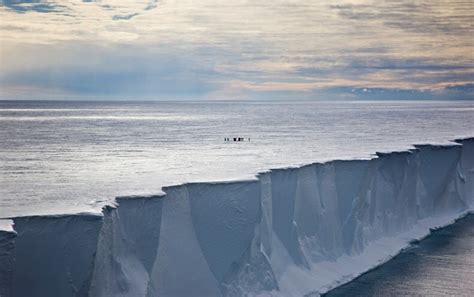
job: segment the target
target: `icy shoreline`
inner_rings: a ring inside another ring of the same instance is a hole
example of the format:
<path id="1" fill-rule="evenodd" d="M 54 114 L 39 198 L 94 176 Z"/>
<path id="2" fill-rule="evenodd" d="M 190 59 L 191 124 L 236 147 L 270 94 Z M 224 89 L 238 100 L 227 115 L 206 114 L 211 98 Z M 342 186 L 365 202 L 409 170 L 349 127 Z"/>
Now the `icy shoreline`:
<path id="1" fill-rule="evenodd" d="M 192 183 L 164 188 L 164 193 L 151 197 L 122 197 L 116 199 L 116 205 L 105 207 L 101 214 L 86 214 L 15 217 L 13 230 L 10 223 L 1 222 L 0 245 L 0 296 L 188 296 L 235 296 L 250 295 L 300 296 L 312 293 L 323 293 L 390 259 L 413 240 L 426 236 L 432 228 L 444 226 L 473 209 L 474 195 L 474 137 L 446 145 L 419 145 L 405 152 L 380 153 L 371 160 L 338 160 L 292 168 L 271 170 L 259 174 L 254 180 L 212 183 Z"/>

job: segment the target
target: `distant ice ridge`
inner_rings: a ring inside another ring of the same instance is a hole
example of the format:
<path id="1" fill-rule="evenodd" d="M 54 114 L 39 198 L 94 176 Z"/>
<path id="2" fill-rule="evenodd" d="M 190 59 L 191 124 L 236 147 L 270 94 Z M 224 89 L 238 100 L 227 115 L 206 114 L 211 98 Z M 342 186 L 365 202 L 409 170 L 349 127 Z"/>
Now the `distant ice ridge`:
<path id="1" fill-rule="evenodd" d="M 273 170 L 260 174 L 255 180 L 223 183 L 196 183 L 164 188 L 165 194 L 152 197 L 117 197 L 117 205 L 104 208 L 103 215 L 90 214 L 13 217 L 14 229 L 9 228 L 11 221 L 4 222 L 0 237 L 0 297 L 45 296 L 102 296 L 292 296 L 317 295 L 351 279 L 395 255 L 411 241 L 427 235 L 431 229 L 445 225 L 474 209 L 474 137 L 448 145 L 421 145 L 410 151 L 379 154 L 373 160 L 334 161 L 297 168 Z"/>

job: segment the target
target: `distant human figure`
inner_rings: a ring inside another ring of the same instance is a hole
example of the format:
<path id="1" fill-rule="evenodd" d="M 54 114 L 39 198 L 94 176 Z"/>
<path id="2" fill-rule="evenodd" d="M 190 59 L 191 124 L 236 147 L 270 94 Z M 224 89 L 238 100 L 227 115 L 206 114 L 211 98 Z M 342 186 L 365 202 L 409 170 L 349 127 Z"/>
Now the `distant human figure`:
<path id="1" fill-rule="evenodd" d="M 245 138 L 243 137 L 235 137 L 231 138 L 225 137 L 224 140 L 225 141 L 243 142 L 245 142 Z M 247 138 L 249 142 L 250 142 L 250 138 Z"/>

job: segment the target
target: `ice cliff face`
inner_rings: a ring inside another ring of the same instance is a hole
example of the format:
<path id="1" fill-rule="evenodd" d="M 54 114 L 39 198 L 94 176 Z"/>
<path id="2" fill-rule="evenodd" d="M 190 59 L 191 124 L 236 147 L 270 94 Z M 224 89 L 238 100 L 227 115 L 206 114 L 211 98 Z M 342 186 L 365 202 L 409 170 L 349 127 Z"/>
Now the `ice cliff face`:
<path id="1" fill-rule="evenodd" d="M 14 243 L 16 235 L 12 228 L 13 221 L 9 220 L 0 220 L 0 296 L 10 296 L 11 292 L 13 272 L 14 256 L 13 258 L 14 250 Z"/>
<path id="2" fill-rule="evenodd" d="M 256 180 L 236 182 L 187 184 L 164 189 L 165 196 L 117 198 L 117 206 L 104 208 L 102 216 L 87 214 L 14 218 L 14 231 L 0 231 L 0 297 L 73 296 L 253 296 L 261 295 L 294 296 L 322 292 L 352 278 L 395 254 L 411 240 L 426 235 L 431 228 L 447 224 L 474 207 L 474 137 L 446 146 L 422 145 L 410 151 L 381 154 L 371 160 L 337 161 L 291 169 L 280 169 L 260 174 Z"/>

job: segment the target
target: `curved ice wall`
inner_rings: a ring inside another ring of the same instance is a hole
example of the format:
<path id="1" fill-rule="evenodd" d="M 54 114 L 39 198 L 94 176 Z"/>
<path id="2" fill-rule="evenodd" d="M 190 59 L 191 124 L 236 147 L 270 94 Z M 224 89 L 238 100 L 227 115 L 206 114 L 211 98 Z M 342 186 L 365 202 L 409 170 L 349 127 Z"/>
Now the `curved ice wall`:
<path id="1" fill-rule="evenodd" d="M 337 161 L 291 169 L 274 170 L 261 174 L 253 181 L 187 184 L 164 189 L 166 196 L 117 198 L 117 206 L 104 208 L 102 216 L 89 214 L 21 217 L 13 218 L 15 232 L 0 231 L 0 295 L 8 297 L 131 296 L 254 296 L 259 295 L 294 296 L 322 292 L 350 279 L 394 255 L 412 239 L 425 236 L 431 228 L 445 225 L 473 208 L 474 202 L 474 138 L 461 140 L 456 144 L 443 146 L 423 145 L 409 151 L 380 154 L 372 160 Z"/>

